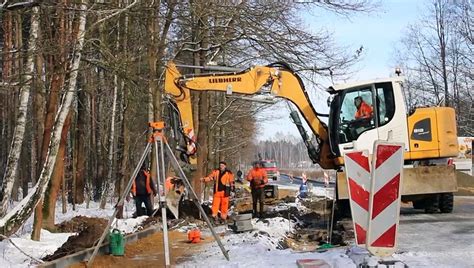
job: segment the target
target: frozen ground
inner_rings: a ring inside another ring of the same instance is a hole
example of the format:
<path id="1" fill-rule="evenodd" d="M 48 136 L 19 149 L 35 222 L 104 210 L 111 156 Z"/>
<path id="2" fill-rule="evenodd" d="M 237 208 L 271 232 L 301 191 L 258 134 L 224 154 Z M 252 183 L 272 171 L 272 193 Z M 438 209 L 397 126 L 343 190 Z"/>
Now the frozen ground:
<path id="1" fill-rule="evenodd" d="M 236 234 L 230 233 L 221 238 L 224 245 L 229 252 L 230 259 L 229 263 L 224 257 L 216 243 L 207 244 L 202 253 L 194 256 L 190 261 L 178 265 L 178 267 L 296 267 L 296 259 L 316 258 L 324 260 L 333 267 L 356 267 L 352 260 L 347 257 L 344 253 L 345 249 L 335 250 L 324 253 L 297 253 L 293 252 L 289 249 L 283 250 L 277 249 L 280 247 L 279 242 L 289 230 L 293 229 L 293 224 L 286 219 L 279 217 L 257 222 L 254 218 L 252 221 L 255 230 L 251 232 Z M 227 232 L 223 226 L 216 228 L 217 233 Z M 209 232 L 202 234 L 210 237 Z"/>
<path id="2" fill-rule="evenodd" d="M 455 197 L 455 210 L 453 214 L 423 214 L 419 211 L 411 209 L 402 209 L 398 242 L 399 248 L 393 258 L 404 262 L 410 267 L 474 267 L 474 197 Z M 359 260 L 368 254 L 352 247 L 346 248 L 332 249 L 324 253 L 306 252 L 295 252 L 289 249 L 282 250 L 280 242 L 288 231 L 292 230 L 294 224 L 286 219 L 278 217 L 261 221 L 252 220 L 255 230 L 247 233 L 233 234 L 222 226 L 217 228 L 218 233 L 227 233 L 221 238 L 230 256 L 230 262 L 226 261 L 216 243 L 209 243 L 203 244 L 202 253 L 195 255 L 188 261 L 179 265 L 179 267 L 296 267 L 296 259 L 323 259 L 334 268 L 343 267 L 357 267 L 352 259 Z M 71 234 L 55 234 L 42 230 L 41 241 L 37 242 L 29 240 L 32 218 L 26 225 L 12 238 L 13 242 L 34 258 L 41 258 L 53 252 L 66 241 Z M 24 255 L 7 241 L 1 241 L 0 246 L 0 267 L 28 267 L 34 264 L 31 258 Z M 109 217 L 113 211 L 110 206 L 105 210 L 99 209 L 97 203 L 91 203 L 90 210 L 81 205 L 73 212 L 69 206 L 67 214 L 61 214 L 59 204 L 56 223 L 73 218 L 78 215 L 98 217 Z M 117 227 L 127 232 L 135 230 L 136 226 L 146 217 L 136 219 L 130 219 L 118 222 L 112 227 Z M 125 216 L 130 217 L 134 209 L 131 201 L 125 208 Z M 210 236 L 209 231 L 203 230 L 203 236 Z"/>
<path id="3" fill-rule="evenodd" d="M 387 260 L 398 260 L 403 262 L 411 268 L 416 267 L 429 267 L 446 268 L 450 267 L 463 268 L 474 267 L 474 197 L 455 197 L 455 209 L 453 214 L 425 214 L 412 209 L 403 209 L 401 217 L 397 253 Z M 216 243 L 207 244 L 202 254 L 196 255 L 189 261 L 180 265 L 180 267 L 201 267 L 209 265 L 216 267 L 296 267 L 296 260 L 308 258 L 315 259 L 323 259 L 334 268 L 356 267 L 356 263 L 360 263 L 368 254 L 365 250 L 353 247 L 334 249 L 324 253 L 297 253 L 289 249 L 279 250 L 277 241 L 284 237 L 285 233 L 293 227 L 285 218 L 275 218 L 266 223 L 253 221 L 255 230 L 249 233 L 225 235 L 223 242 L 230 255 L 230 262 L 226 261 Z M 224 232 L 221 226 L 218 232 Z"/>
<path id="4" fill-rule="evenodd" d="M 30 239 L 33 222 L 32 216 L 17 233 L 11 237 L 12 242 L 23 250 L 27 254 L 34 258 L 39 259 L 51 254 L 65 242 L 69 237 L 75 233 L 51 233 L 45 230 L 41 230 L 41 241 L 34 241 Z M 61 205 L 59 202 L 56 209 L 56 223 L 60 223 L 71 219 L 76 216 L 83 216 L 104 218 L 112 216 L 113 211 L 112 206 L 108 203 L 105 210 L 100 209 L 98 203 L 90 202 L 90 209 L 86 209 L 85 204 L 76 206 L 76 210 L 72 211 L 72 206 L 68 206 L 68 212 L 64 214 L 61 211 Z M 13 267 L 32 267 L 36 262 L 29 257 L 22 253 L 7 240 L 0 241 L 0 268 Z M 135 219 L 131 218 L 134 208 L 133 202 L 129 202 L 125 204 L 124 213 L 125 220 L 117 220 L 112 224 L 112 228 L 117 228 L 126 233 L 134 232 L 140 223 L 148 217 L 140 217 Z"/>

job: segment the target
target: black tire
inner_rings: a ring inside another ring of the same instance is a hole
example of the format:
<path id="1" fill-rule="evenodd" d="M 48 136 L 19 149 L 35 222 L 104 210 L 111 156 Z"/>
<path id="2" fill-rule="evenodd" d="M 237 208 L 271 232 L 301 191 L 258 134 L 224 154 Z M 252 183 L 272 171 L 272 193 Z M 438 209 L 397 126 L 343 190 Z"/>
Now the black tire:
<path id="1" fill-rule="evenodd" d="M 335 219 L 336 221 L 341 220 L 347 218 L 351 219 L 351 213 L 349 201 L 348 199 L 344 199 L 343 201 L 342 199 L 336 201 L 335 212 Z"/>
<path id="2" fill-rule="evenodd" d="M 442 213 L 452 213 L 453 211 L 453 202 L 454 200 L 453 193 L 443 193 L 439 195 L 439 208 L 441 212 Z"/>
<path id="3" fill-rule="evenodd" d="M 425 199 L 425 213 L 429 214 L 438 213 L 439 209 L 439 195 L 437 194 L 433 194 Z"/>
<path id="4" fill-rule="evenodd" d="M 425 207 L 425 203 L 423 199 L 419 199 L 421 200 L 412 201 L 413 205 L 413 208 L 416 209 L 424 209 Z"/>

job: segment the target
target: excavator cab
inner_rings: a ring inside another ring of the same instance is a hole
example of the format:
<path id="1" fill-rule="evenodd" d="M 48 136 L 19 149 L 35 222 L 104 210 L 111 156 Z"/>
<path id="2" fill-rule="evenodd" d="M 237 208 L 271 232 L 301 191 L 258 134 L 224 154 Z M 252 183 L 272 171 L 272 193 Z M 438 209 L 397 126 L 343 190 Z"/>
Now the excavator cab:
<path id="1" fill-rule="evenodd" d="M 400 76 L 393 78 L 383 79 L 334 86 L 329 88 L 328 92 L 333 95 L 330 107 L 331 112 L 329 116 L 329 138 L 332 154 L 339 159 L 347 152 L 366 149 L 372 154 L 374 140 L 382 140 L 405 143 L 405 159 L 410 161 L 438 159 L 450 157 L 456 154 L 455 150 L 457 145 L 456 134 L 456 122 L 454 109 L 449 107 L 424 107 L 415 109 L 412 113 L 408 114 L 403 93 L 403 80 Z M 357 109 L 357 105 L 361 102 L 365 103 Z"/>
<path id="2" fill-rule="evenodd" d="M 330 140 L 332 153 L 338 157 L 349 151 L 366 149 L 371 152 L 374 141 L 379 139 L 386 140 L 408 144 L 407 131 L 406 110 L 401 87 L 401 80 L 398 78 L 389 79 L 334 86 L 329 88 L 328 92 L 334 95 L 330 104 L 329 126 Z"/>

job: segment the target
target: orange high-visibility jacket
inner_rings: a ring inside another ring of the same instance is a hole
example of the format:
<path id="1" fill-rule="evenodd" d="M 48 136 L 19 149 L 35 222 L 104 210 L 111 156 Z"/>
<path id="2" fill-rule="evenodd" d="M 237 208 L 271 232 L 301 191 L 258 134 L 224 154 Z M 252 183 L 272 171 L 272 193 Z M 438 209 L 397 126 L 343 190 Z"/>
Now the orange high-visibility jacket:
<path id="1" fill-rule="evenodd" d="M 154 192 L 151 184 L 151 177 L 149 172 L 144 170 L 139 172 L 143 172 L 146 178 L 146 193 L 148 194 L 152 194 L 150 193 Z M 133 181 L 132 188 L 131 190 L 134 196 L 137 194 L 136 177 Z M 140 173 L 136 176 L 138 177 L 140 174 Z"/>
<path id="2" fill-rule="evenodd" d="M 205 181 L 214 181 L 214 193 L 216 193 L 221 191 L 225 191 L 228 186 L 228 188 L 226 194 L 227 197 L 229 195 L 231 190 L 233 190 L 234 184 L 234 177 L 232 172 L 228 170 L 225 170 L 223 174 L 220 177 L 220 170 L 218 169 L 214 169 L 205 179 Z M 226 188 L 222 189 L 223 188 L 219 189 L 219 184 L 221 184 L 221 188 L 223 186 Z"/>
<path id="3" fill-rule="evenodd" d="M 266 171 L 262 168 L 252 168 L 249 172 L 246 179 L 249 181 L 252 189 L 256 189 L 263 188 L 268 183 L 268 179 Z"/>
<path id="4" fill-rule="evenodd" d="M 365 118 L 369 118 L 372 117 L 373 113 L 373 108 L 369 105 L 363 101 L 362 101 L 360 106 L 358 110 L 357 110 L 355 115 L 355 119 Z"/>

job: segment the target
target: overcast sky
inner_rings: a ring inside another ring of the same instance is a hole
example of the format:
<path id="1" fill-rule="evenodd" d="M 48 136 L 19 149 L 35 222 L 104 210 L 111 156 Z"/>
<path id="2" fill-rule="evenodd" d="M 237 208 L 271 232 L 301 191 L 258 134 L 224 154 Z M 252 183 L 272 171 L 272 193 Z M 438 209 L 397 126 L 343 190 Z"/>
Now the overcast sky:
<path id="1" fill-rule="evenodd" d="M 334 33 L 335 41 L 339 44 L 345 46 L 351 46 L 354 51 L 361 46 L 363 46 L 364 56 L 358 64 L 354 66 L 355 74 L 352 80 L 367 80 L 377 78 L 390 77 L 394 72 L 395 65 L 394 54 L 396 45 L 404 34 L 405 30 L 408 25 L 416 22 L 422 9 L 428 4 L 428 1 L 398 0 L 385 0 L 380 3 L 380 11 L 369 14 L 363 14 L 353 15 L 348 18 L 342 17 L 326 11 L 318 10 L 312 13 L 317 14 L 317 16 L 305 14 L 303 17 L 309 27 L 314 27 L 315 32 L 322 26 Z M 272 109 L 263 115 L 268 118 L 270 114 L 280 117 L 274 120 L 267 120 L 261 123 L 262 134 L 257 137 L 261 140 L 269 139 L 274 137 L 276 132 L 290 133 L 296 136 L 300 136 L 296 128 L 290 121 L 288 111 L 286 105 L 277 105 Z M 327 112 L 326 97 L 324 93 L 320 92 L 311 96 L 313 104 L 318 112 Z M 342 83 L 350 81 L 335 81 L 335 83 Z"/>

